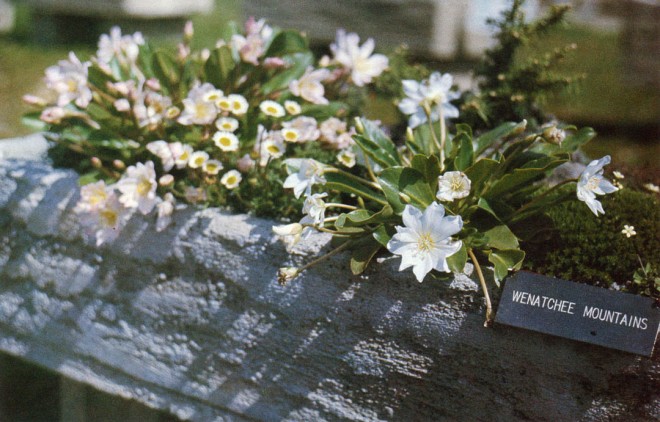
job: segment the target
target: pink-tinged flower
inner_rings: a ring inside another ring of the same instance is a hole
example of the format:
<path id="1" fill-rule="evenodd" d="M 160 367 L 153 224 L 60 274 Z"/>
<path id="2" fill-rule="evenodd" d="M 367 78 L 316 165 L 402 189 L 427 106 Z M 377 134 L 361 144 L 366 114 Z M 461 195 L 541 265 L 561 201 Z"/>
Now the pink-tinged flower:
<path id="1" fill-rule="evenodd" d="M 82 63 L 73 52 L 69 52 L 69 61 L 65 60 L 60 61 L 57 65 L 46 68 L 46 82 L 47 86 L 58 94 L 57 105 L 61 107 L 73 102 L 79 107 L 84 109 L 88 106 L 92 99 L 92 94 L 88 84 L 87 76 L 90 63 L 86 62 Z"/>
<path id="2" fill-rule="evenodd" d="M 312 141 L 316 141 L 320 136 L 320 132 L 317 121 L 312 117 L 304 116 L 300 116 L 292 120 L 282 123 L 282 126 L 286 129 L 295 129 L 299 135 L 296 142 L 301 143 Z"/>
<path id="3" fill-rule="evenodd" d="M 449 74 L 442 74 L 435 72 L 430 75 L 429 79 L 419 82 L 412 80 L 403 80 L 403 87 L 406 97 L 399 104 L 400 111 L 406 115 L 410 115 L 409 122 L 409 127 L 414 128 L 424 123 L 428 120 L 425 108 L 430 108 L 431 112 L 431 120 L 435 121 L 439 120 L 441 111 L 444 118 L 453 118 L 458 117 L 459 113 L 458 109 L 449 102 L 460 97 L 460 93 L 450 90 L 453 83 L 453 77 Z"/>
<path id="4" fill-rule="evenodd" d="M 322 83 L 325 80 L 330 76 L 330 71 L 326 69 L 320 69 L 314 70 L 313 67 L 309 67 L 303 75 L 297 80 L 292 81 L 289 85 L 289 88 L 293 95 L 300 97 L 314 104 L 327 104 L 330 102 L 324 97 L 325 93 L 325 89 Z"/>
<path id="5" fill-rule="evenodd" d="M 246 154 L 237 161 L 237 169 L 243 173 L 246 173 L 253 169 L 255 165 L 255 160 L 252 159 L 249 154 Z"/>
<path id="6" fill-rule="evenodd" d="M 157 140 L 146 145 L 147 150 L 158 157 L 161 161 L 164 171 L 169 172 L 176 164 L 178 169 L 186 166 L 190 155 L 192 152 L 192 147 L 185 145 L 190 149 L 186 157 L 181 157 L 184 153 L 184 147 L 180 142 L 168 143 L 162 140 Z"/>
<path id="7" fill-rule="evenodd" d="M 145 164 L 137 162 L 136 166 L 129 166 L 121 179 L 117 182 L 116 187 L 121 193 L 119 200 L 126 208 L 137 208 L 141 213 L 145 215 L 152 211 L 157 201 L 156 190 L 157 184 L 153 161 L 147 161 Z"/>
<path id="8" fill-rule="evenodd" d="M 105 34 L 101 35 L 98 45 L 97 57 L 99 62 L 109 64 L 115 57 L 120 64 L 135 64 L 138 58 L 140 46 L 145 44 L 145 40 L 141 33 L 137 32 L 132 35 L 122 35 L 120 28 L 116 26 L 110 29 L 110 34 Z"/>
<path id="9" fill-rule="evenodd" d="M 186 99 L 183 100 L 184 108 L 177 121 L 183 125 L 193 125 L 191 124 L 205 125 L 213 123 L 218 115 L 218 109 L 215 102 L 209 100 L 210 94 L 216 92 L 215 87 L 209 83 L 204 83 L 191 89 Z"/>
<path id="10" fill-rule="evenodd" d="M 577 196 L 579 200 L 584 202 L 595 215 L 604 214 L 602 204 L 596 199 L 596 195 L 603 195 L 614 192 L 618 190 L 613 184 L 603 177 L 603 167 L 611 162 L 610 155 L 601 158 L 601 159 L 590 162 L 579 178 L 577 185 Z"/>
<path id="11" fill-rule="evenodd" d="M 374 49 L 374 41 L 371 37 L 361 46 L 359 46 L 359 36 L 354 33 L 347 33 L 342 29 L 337 31 L 335 43 L 331 44 L 330 48 L 334 55 L 334 60 L 339 63 L 350 72 L 353 83 L 357 86 L 363 86 L 372 82 L 372 79 L 379 76 L 388 66 L 388 61 L 387 57 L 381 54 L 372 54 Z"/>
<path id="12" fill-rule="evenodd" d="M 152 92 L 143 92 L 138 97 L 133 108 L 134 114 L 138 122 L 139 127 L 147 127 L 151 129 L 157 128 L 165 118 L 168 110 L 172 104 L 172 100 L 167 96 Z"/>
<path id="13" fill-rule="evenodd" d="M 451 240 L 451 236 L 460 232 L 463 226 L 462 218 L 458 216 L 445 216 L 444 206 L 434 202 L 428 206 L 424 212 L 410 205 L 406 205 L 402 217 L 404 226 L 396 226 L 396 233 L 387 244 L 388 249 L 391 253 L 402 256 L 399 272 L 413 266 L 413 271 L 418 281 L 422 282 L 426 275 L 433 269 L 444 272 L 451 272 L 446 259 L 460 250 L 463 242 Z"/>

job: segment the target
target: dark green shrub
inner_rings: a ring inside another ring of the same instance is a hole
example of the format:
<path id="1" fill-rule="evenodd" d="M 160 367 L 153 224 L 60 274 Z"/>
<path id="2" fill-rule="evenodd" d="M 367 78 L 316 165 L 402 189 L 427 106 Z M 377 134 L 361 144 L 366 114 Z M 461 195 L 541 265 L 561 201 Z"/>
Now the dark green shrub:
<path id="1" fill-rule="evenodd" d="M 548 240 L 536 242 L 526 242 L 525 249 L 528 255 L 525 265 L 530 270 L 559 278 L 606 287 L 616 283 L 628 291 L 660 298 L 658 271 L 660 264 L 660 204 L 655 196 L 625 188 L 601 199 L 606 213 L 596 218 L 584 204 L 578 202 L 564 203 L 549 210 L 548 214 L 554 221 L 556 228 Z M 637 234 L 628 238 L 621 232 L 625 225 L 633 225 Z M 640 260 L 644 265 L 648 274 L 644 274 Z"/>

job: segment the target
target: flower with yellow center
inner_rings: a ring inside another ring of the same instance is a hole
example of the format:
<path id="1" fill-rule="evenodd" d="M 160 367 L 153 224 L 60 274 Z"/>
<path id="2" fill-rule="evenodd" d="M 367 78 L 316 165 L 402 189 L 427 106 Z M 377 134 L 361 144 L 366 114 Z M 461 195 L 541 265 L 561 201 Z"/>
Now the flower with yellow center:
<path id="1" fill-rule="evenodd" d="M 215 122 L 216 128 L 221 131 L 231 132 L 235 132 L 239 127 L 239 123 L 236 119 L 229 117 L 223 117 L 219 119 Z"/>
<path id="2" fill-rule="evenodd" d="M 262 112 L 268 116 L 277 118 L 285 116 L 285 111 L 283 107 L 278 103 L 274 101 L 270 100 L 266 100 L 261 103 L 259 107 Z"/>
<path id="3" fill-rule="evenodd" d="M 242 175 L 236 170 L 230 170 L 222 176 L 221 180 L 220 180 L 223 185 L 228 189 L 232 190 L 239 186 L 239 185 L 242 180 Z"/>
<path id="4" fill-rule="evenodd" d="M 219 161 L 214 159 L 210 159 L 203 164 L 202 168 L 204 172 L 210 175 L 217 175 L 222 168 L 223 170 L 223 164 Z"/>
<path id="5" fill-rule="evenodd" d="M 102 207 L 110 195 L 110 191 L 108 187 L 103 180 L 86 185 L 80 188 L 80 199 L 76 206 L 76 212 L 90 212 Z"/>
<path id="6" fill-rule="evenodd" d="M 241 95 L 237 94 L 232 94 L 227 97 L 231 105 L 231 112 L 235 115 L 240 116 L 245 114 L 248 110 L 249 105 L 245 97 Z"/>
<path id="7" fill-rule="evenodd" d="M 469 195 L 471 185 L 471 181 L 463 172 L 457 171 L 450 171 L 438 177 L 438 191 L 436 195 L 436 198 L 441 201 L 447 201 L 451 202 L 455 199 L 460 199 Z"/>
<path id="8" fill-rule="evenodd" d="M 346 167 L 351 168 L 355 166 L 356 164 L 356 156 L 352 151 L 348 150 L 341 150 L 337 156 L 338 161 L 343 165 Z"/>
<path id="9" fill-rule="evenodd" d="M 138 163 L 134 166 L 129 166 L 121 179 L 117 182 L 116 187 L 121 193 L 119 200 L 126 208 L 138 208 L 141 213 L 145 215 L 151 212 L 157 201 L 156 190 L 157 186 L 156 175 L 153 162 L 149 161 L 144 164 Z"/>
<path id="10" fill-rule="evenodd" d="M 228 152 L 237 151 L 239 147 L 239 141 L 237 137 L 233 133 L 225 131 L 219 131 L 214 134 L 212 138 L 216 146 L 222 150 Z"/>
<path id="11" fill-rule="evenodd" d="M 188 166 L 191 168 L 200 168 L 208 161 L 209 157 L 208 153 L 207 153 L 203 151 L 196 151 L 190 155 L 190 158 L 188 162 Z"/>
<path id="12" fill-rule="evenodd" d="M 291 128 L 285 128 L 280 131 L 285 142 L 287 142 L 294 143 L 298 141 L 300 137 L 300 134 L 298 130 Z"/>
<path id="13" fill-rule="evenodd" d="M 290 100 L 288 100 L 284 102 L 284 107 L 287 113 L 291 115 L 296 115 L 300 114 L 302 110 L 300 104 L 295 101 Z"/>
<path id="14" fill-rule="evenodd" d="M 433 202 L 428 206 L 424 212 L 408 204 L 405 208 L 402 217 L 404 225 L 395 227 L 397 232 L 388 243 L 387 247 L 390 252 L 401 257 L 399 272 L 413 266 L 413 271 L 418 281 L 422 282 L 428 272 L 434 269 L 438 271 L 449 272 L 447 258 L 460 250 L 463 242 L 451 240 L 451 236 L 460 232 L 463 226 L 462 218 L 458 216 L 445 216 L 444 207 L 440 204 Z"/>

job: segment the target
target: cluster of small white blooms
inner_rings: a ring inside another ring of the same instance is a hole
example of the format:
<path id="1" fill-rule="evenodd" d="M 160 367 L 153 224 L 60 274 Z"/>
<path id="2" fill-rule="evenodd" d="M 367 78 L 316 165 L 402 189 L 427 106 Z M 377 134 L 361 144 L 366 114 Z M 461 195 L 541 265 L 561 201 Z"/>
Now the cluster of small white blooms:
<path id="1" fill-rule="evenodd" d="M 265 54 L 265 46 L 273 35 L 273 31 L 271 27 L 265 24 L 265 19 L 257 21 L 251 16 L 245 23 L 246 36 L 238 34 L 233 35 L 231 39 L 231 46 L 239 55 L 244 62 L 252 64 L 256 66 L 259 65 L 259 59 Z"/>
<path id="2" fill-rule="evenodd" d="M 322 200 L 329 195 L 326 193 L 318 193 L 307 196 L 303 205 L 303 213 L 306 215 L 301 219 L 300 224 L 305 225 L 313 225 L 318 226 L 323 224 L 325 217 L 326 203 Z"/>
<path id="3" fill-rule="evenodd" d="M 325 184 L 326 180 L 323 176 L 324 165 L 315 160 L 311 159 L 297 159 L 293 158 L 285 160 L 286 167 L 289 174 L 283 185 L 284 188 L 292 188 L 294 192 L 295 197 L 298 198 L 304 193 L 308 197 L 311 193 L 311 189 L 314 184 Z"/>
<path id="4" fill-rule="evenodd" d="M 101 35 L 98 45 L 98 50 L 96 56 L 99 63 L 110 65 L 113 59 L 117 59 L 120 64 L 125 64 L 134 65 L 138 58 L 140 46 L 145 44 L 145 40 L 141 33 L 137 32 L 132 35 L 122 35 L 120 27 L 112 27 L 109 34 L 105 34 Z"/>
<path id="5" fill-rule="evenodd" d="M 335 43 L 331 44 L 330 48 L 334 56 L 334 61 L 340 64 L 350 73 L 351 79 L 355 85 L 360 87 L 372 82 L 373 78 L 380 76 L 387 68 L 389 63 L 387 57 L 381 54 L 372 54 L 375 46 L 374 40 L 370 37 L 361 47 L 359 44 L 360 40 L 358 35 L 354 33 L 347 33 L 342 29 L 337 31 Z"/>
<path id="6" fill-rule="evenodd" d="M 459 110 L 449 102 L 460 97 L 460 93 L 451 90 L 453 82 L 453 77 L 449 74 L 442 74 L 435 72 L 430 75 L 429 79 L 420 82 L 413 80 L 402 80 L 403 88 L 406 98 L 400 101 L 399 106 L 400 111 L 405 114 L 410 116 L 408 125 L 414 129 L 428 120 L 427 113 L 427 108 L 430 112 L 431 120 L 436 121 L 440 119 L 441 110 L 443 118 L 454 118 L 459 116 Z"/>
<path id="7" fill-rule="evenodd" d="M 281 158 L 286 151 L 286 146 L 281 131 L 277 130 L 268 131 L 260 126 L 258 137 L 259 140 L 254 148 L 258 148 L 259 164 L 262 167 L 267 165 L 271 160 Z"/>
<path id="8" fill-rule="evenodd" d="M 610 156 L 605 156 L 600 159 L 591 161 L 583 172 L 578 180 L 577 187 L 577 198 L 585 203 L 595 215 L 604 214 L 604 210 L 601 203 L 596 199 L 596 195 L 603 195 L 617 191 L 619 189 L 603 177 L 603 167 L 611 162 Z"/>
<path id="9" fill-rule="evenodd" d="M 175 201 L 172 195 L 166 195 L 163 201 L 156 196 L 157 182 L 153 162 L 149 161 L 145 163 L 139 163 L 135 166 L 129 166 L 120 180 L 112 185 L 106 185 L 104 181 L 100 181 L 83 186 L 80 191 L 80 198 L 74 210 L 81 217 L 80 221 L 88 233 L 95 238 L 97 246 L 115 240 L 135 210 L 145 215 L 149 214 L 155 207 L 157 211 L 157 220 L 156 227 L 159 232 L 170 224 Z"/>
<path id="10" fill-rule="evenodd" d="M 82 63 L 73 52 L 69 52 L 69 60 L 60 60 L 57 65 L 48 67 L 45 72 L 45 80 L 48 87 L 57 93 L 57 107 L 63 107 L 73 102 L 80 108 L 84 109 L 88 106 L 92 99 L 92 93 L 88 85 L 88 69 L 91 63 L 87 62 Z"/>
<path id="11" fill-rule="evenodd" d="M 188 94 L 186 99 L 183 100 L 184 109 L 177 121 L 183 125 L 193 125 L 191 124 L 205 125 L 213 123 L 217 117 L 219 111 L 215 101 L 215 97 L 218 93 L 215 87 L 209 83 L 205 83 L 191 89 Z M 222 91 L 219 91 L 219 97 L 216 101 L 223 97 Z"/>
<path id="12" fill-rule="evenodd" d="M 314 104 L 328 104 L 329 102 L 325 97 L 325 88 L 322 83 L 324 81 L 330 77 L 330 71 L 327 69 L 315 69 L 311 66 L 306 69 L 304 74 L 298 79 L 293 81 L 289 84 L 289 88 L 292 94 L 302 98 Z"/>

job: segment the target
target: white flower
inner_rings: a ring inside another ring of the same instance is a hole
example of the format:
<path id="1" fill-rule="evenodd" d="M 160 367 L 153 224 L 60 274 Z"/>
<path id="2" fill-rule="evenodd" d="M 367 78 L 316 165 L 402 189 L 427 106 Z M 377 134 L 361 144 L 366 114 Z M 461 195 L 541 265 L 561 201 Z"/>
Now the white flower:
<path id="1" fill-rule="evenodd" d="M 320 128 L 321 134 L 326 142 L 330 143 L 334 143 L 338 135 L 347 131 L 347 123 L 335 117 L 331 117 L 321 123 Z"/>
<path id="2" fill-rule="evenodd" d="M 246 154 L 238 160 L 236 164 L 239 171 L 246 173 L 252 169 L 255 165 L 255 160 L 252 159 L 249 154 Z"/>
<path id="3" fill-rule="evenodd" d="M 239 116 L 243 115 L 247 112 L 249 104 L 245 97 L 241 95 L 237 94 L 230 94 L 227 98 L 230 104 L 230 111 L 235 115 Z"/>
<path id="4" fill-rule="evenodd" d="M 461 231 L 463 224 L 461 216 L 444 216 L 444 206 L 435 202 L 428 206 L 423 213 L 418 209 L 410 205 L 406 205 L 402 216 L 404 227 L 399 226 L 395 227 L 397 232 L 387 244 L 388 251 L 396 255 L 400 255 L 402 259 L 399 271 L 412 267 L 418 281 L 422 282 L 427 273 L 433 269 L 445 272 L 450 271 L 446 258 L 459 251 L 462 246 L 462 241 L 452 241 L 449 237 Z"/>
<path id="5" fill-rule="evenodd" d="M 210 175 L 216 175 L 220 172 L 219 171 L 223 169 L 223 164 L 219 161 L 214 159 L 210 159 L 203 164 L 202 168 L 204 172 Z"/>
<path id="6" fill-rule="evenodd" d="M 297 142 L 301 143 L 309 141 L 314 141 L 318 139 L 320 135 L 320 131 L 318 127 L 318 124 L 315 118 L 306 116 L 300 116 L 292 120 L 281 123 L 284 128 L 294 129 L 298 132 L 299 136 Z"/>
<path id="7" fill-rule="evenodd" d="M 471 181 L 463 172 L 457 171 L 450 171 L 438 177 L 438 190 L 436 197 L 438 200 L 451 202 L 455 199 L 460 199 L 469 195 L 471 185 Z"/>
<path id="8" fill-rule="evenodd" d="M 601 213 L 605 214 L 602 205 L 596 198 L 596 195 L 602 195 L 614 192 L 618 190 L 615 186 L 603 177 L 603 166 L 610 163 L 610 156 L 605 156 L 598 160 L 594 160 L 588 165 L 579 178 L 577 185 L 577 195 L 578 199 L 586 203 L 590 210 L 597 216 Z"/>
<path id="9" fill-rule="evenodd" d="M 289 175 L 282 186 L 285 188 L 293 188 L 295 197 L 298 198 L 304 193 L 307 197 L 311 193 L 311 189 L 314 184 L 325 184 L 326 180 L 322 176 L 324 168 L 322 164 L 312 159 L 287 159 L 285 162 Z"/>
<path id="10" fill-rule="evenodd" d="M 291 115 L 296 115 L 300 114 L 302 110 L 300 104 L 294 101 L 288 100 L 284 102 L 284 106 L 285 110 Z"/>
<path id="11" fill-rule="evenodd" d="M 314 104 L 328 104 L 328 100 L 324 97 L 325 91 L 322 82 L 330 76 L 330 71 L 326 69 L 320 69 L 314 70 L 313 67 L 308 67 L 305 73 L 297 80 L 292 81 L 289 85 L 289 88 L 293 95 L 300 97 Z"/>
<path id="12" fill-rule="evenodd" d="M 125 112 L 130 111 L 131 107 L 130 103 L 127 99 L 123 98 L 119 99 L 117 99 L 113 104 L 116 110 L 120 112 Z"/>
<path id="13" fill-rule="evenodd" d="M 293 143 L 297 142 L 300 138 L 300 134 L 299 131 L 293 128 L 283 128 L 280 132 L 285 142 L 289 142 Z"/>
<path id="14" fill-rule="evenodd" d="M 136 166 L 129 166 L 121 179 L 117 182 L 116 187 L 121 193 L 119 200 L 126 208 L 138 208 L 141 213 L 145 215 L 151 212 L 157 201 L 156 191 L 157 185 L 153 161 L 148 161 L 144 164 L 138 162 Z"/>
<path id="15" fill-rule="evenodd" d="M 175 164 L 178 170 L 179 169 L 185 168 L 188 164 L 190 157 L 194 151 L 191 145 L 185 144 L 181 144 L 177 142 L 169 145 L 170 147 L 177 146 L 177 150 L 174 154 Z"/>
<path id="16" fill-rule="evenodd" d="M 308 196 L 305 200 L 302 211 L 306 214 L 301 220 L 300 224 L 322 225 L 325 219 L 326 203 L 322 200 L 329 195 L 326 193 L 316 193 Z"/>
<path id="17" fill-rule="evenodd" d="M 285 110 L 283 106 L 278 103 L 274 101 L 270 100 L 266 100 L 261 103 L 259 107 L 262 112 L 268 116 L 273 117 L 283 117 L 285 114 Z"/>
<path id="18" fill-rule="evenodd" d="M 39 118 L 43 121 L 47 123 L 54 124 L 59 124 L 62 120 L 68 116 L 67 110 L 62 107 L 57 106 L 55 107 L 48 107 L 43 110 Z"/>
<path id="19" fill-rule="evenodd" d="M 260 159 L 260 165 L 265 166 L 269 160 L 279 158 L 283 156 L 285 152 L 286 148 L 281 139 L 268 136 L 261 142 Z"/>
<path id="20" fill-rule="evenodd" d="M 158 182 L 159 186 L 166 187 L 172 185 L 174 182 L 174 176 L 170 174 L 165 174 L 159 178 Z"/>
<path id="21" fill-rule="evenodd" d="M 349 168 L 351 168 L 355 166 L 356 162 L 356 154 L 349 150 L 341 150 L 337 156 L 338 161 L 343 165 Z"/>
<path id="22" fill-rule="evenodd" d="M 185 152 L 182 144 L 178 142 L 172 143 L 168 143 L 162 140 L 156 140 L 158 141 L 153 141 L 146 145 L 147 150 L 158 157 L 161 161 L 164 171 L 167 172 L 171 170 L 177 163 L 177 159 Z M 186 157 L 182 167 L 176 166 L 179 168 L 185 167 L 188 159 Z M 191 151 L 192 153 L 192 148 L 190 146 Z"/>
<path id="23" fill-rule="evenodd" d="M 257 66 L 259 64 L 258 60 L 265 52 L 265 45 L 271 37 L 273 32 L 272 28 L 265 24 L 265 20 L 256 21 L 251 16 L 245 24 L 246 30 L 246 37 L 239 34 L 232 35 L 231 44 L 234 50 L 237 51 L 243 61 Z"/>
<path id="24" fill-rule="evenodd" d="M 183 99 L 184 109 L 177 121 L 183 125 L 190 125 L 194 124 L 203 125 L 211 124 L 216 118 L 218 111 L 215 102 L 211 102 L 204 99 L 211 93 L 217 90 L 209 83 L 205 83 L 191 89 L 186 99 Z"/>
<path id="25" fill-rule="evenodd" d="M 274 233 L 282 238 L 289 248 L 293 247 L 300 240 L 303 233 L 304 232 L 303 227 L 300 223 L 294 223 L 286 225 L 273 226 L 272 229 Z"/>
<path id="26" fill-rule="evenodd" d="M 108 187 L 103 180 L 97 182 L 88 184 L 81 187 L 80 192 L 80 199 L 75 208 L 75 212 L 92 212 L 103 206 L 106 201 L 112 193 L 112 188 Z"/>
<path id="27" fill-rule="evenodd" d="M 160 202 L 157 206 L 157 212 L 156 231 L 159 232 L 163 230 L 171 224 L 172 216 L 174 210 L 175 200 L 174 196 L 169 192 L 164 195 L 164 200 Z"/>
<path id="28" fill-rule="evenodd" d="M 214 103 L 214 104 L 222 98 L 224 97 L 224 93 L 222 90 L 218 89 L 212 89 L 205 92 L 202 98 L 204 102 Z"/>
<path id="29" fill-rule="evenodd" d="M 222 117 L 215 122 L 216 128 L 221 131 L 231 132 L 235 132 L 239 127 L 239 123 L 236 119 L 229 117 Z"/>
<path id="30" fill-rule="evenodd" d="M 226 188 L 231 190 L 235 188 L 239 185 L 242 180 L 242 175 L 236 170 L 230 170 L 221 177 L 221 182 Z"/>
<path id="31" fill-rule="evenodd" d="M 458 109 L 449 102 L 460 97 L 460 93 L 450 91 L 453 81 L 453 77 L 449 74 L 442 74 L 435 72 L 430 75 L 429 79 L 419 82 L 412 80 L 402 80 L 404 92 L 406 96 L 399 104 L 400 111 L 406 115 L 410 115 L 409 122 L 409 127 L 414 128 L 426 122 L 427 118 L 425 106 L 430 107 L 432 121 L 439 121 L 440 109 L 442 110 L 444 118 L 453 118 L 458 117 L 459 113 Z"/>
<path id="32" fill-rule="evenodd" d="M 621 232 L 628 238 L 637 234 L 635 230 L 634 226 L 628 225 L 624 225 L 624 228 Z"/>
<path id="33" fill-rule="evenodd" d="M 652 183 L 647 183 L 643 185 L 644 188 L 651 192 L 658 193 L 660 193 L 660 188 L 659 186 Z"/>
<path id="34" fill-rule="evenodd" d="M 228 152 L 237 151 L 239 147 L 239 141 L 236 135 L 230 132 L 224 131 L 219 131 L 214 134 L 212 138 L 216 146 L 223 151 Z"/>
<path id="35" fill-rule="evenodd" d="M 200 168 L 207 162 L 209 158 L 209 154 L 203 151 L 196 151 L 191 154 L 188 162 L 188 166 L 193 169 Z"/>
<path id="36" fill-rule="evenodd" d="M 139 127 L 147 127 L 153 130 L 160 124 L 165 117 L 168 110 L 172 102 L 171 98 L 152 92 L 145 93 L 140 93 L 133 108 L 135 117 L 138 121 Z"/>
<path id="37" fill-rule="evenodd" d="M 338 29 L 336 37 L 336 42 L 329 46 L 334 55 L 334 60 L 342 65 L 351 72 L 351 79 L 356 86 L 362 86 L 371 83 L 372 79 L 379 76 L 388 66 L 388 61 L 387 57 L 381 54 L 372 54 L 374 49 L 374 40 L 370 37 L 360 48 L 359 43 L 359 36 L 354 33 L 346 34 L 343 29 Z"/>
<path id="38" fill-rule="evenodd" d="M 137 32 L 132 35 L 126 35 L 122 36 L 120 28 L 115 26 L 110 31 L 109 35 L 104 34 L 100 37 L 98 45 L 97 57 L 100 62 L 105 64 L 109 64 L 116 57 L 120 64 L 135 64 L 139 54 L 139 46 L 144 45 L 145 41 L 141 33 Z"/>
<path id="39" fill-rule="evenodd" d="M 60 108 L 74 101 L 78 107 L 85 109 L 92 100 L 92 93 L 87 82 L 88 69 L 91 63 L 87 62 L 81 63 L 74 53 L 70 51 L 69 56 L 69 60 L 61 60 L 57 65 L 49 67 L 45 70 L 46 78 L 46 83 L 49 89 L 53 89 L 58 95 L 57 104 Z"/>
<path id="40" fill-rule="evenodd" d="M 97 247 L 105 243 L 110 242 L 117 238 L 121 230 L 125 225 L 130 215 L 130 209 L 123 206 L 115 194 L 112 192 L 102 206 L 81 218 L 81 222 L 94 233 Z"/>

